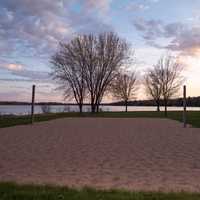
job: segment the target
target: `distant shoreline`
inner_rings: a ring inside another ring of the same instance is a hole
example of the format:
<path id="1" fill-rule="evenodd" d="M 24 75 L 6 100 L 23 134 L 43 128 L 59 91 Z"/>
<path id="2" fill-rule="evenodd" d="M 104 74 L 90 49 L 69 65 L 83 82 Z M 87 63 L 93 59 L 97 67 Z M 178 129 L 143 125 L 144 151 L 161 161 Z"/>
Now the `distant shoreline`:
<path id="1" fill-rule="evenodd" d="M 136 100 L 128 102 L 128 106 L 156 106 L 154 100 Z M 71 103 L 53 102 L 36 102 L 35 105 L 42 105 L 63 106 L 77 106 L 77 104 L 75 103 Z M 187 106 L 190 107 L 200 107 L 200 96 L 198 97 L 188 97 L 187 100 Z M 169 100 L 168 105 L 170 107 L 174 106 L 177 107 L 182 107 L 183 105 L 183 103 L 182 98 L 177 98 Z M 11 101 L 0 101 L 0 105 L 31 105 L 31 103 L 29 102 Z M 126 105 L 121 101 L 119 102 L 101 103 L 101 106 L 122 106 Z M 82 105 L 84 106 L 88 106 L 91 104 L 87 103 L 86 103 Z M 162 106 L 164 105 L 162 101 L 161 99 L 160 106 Z"/>

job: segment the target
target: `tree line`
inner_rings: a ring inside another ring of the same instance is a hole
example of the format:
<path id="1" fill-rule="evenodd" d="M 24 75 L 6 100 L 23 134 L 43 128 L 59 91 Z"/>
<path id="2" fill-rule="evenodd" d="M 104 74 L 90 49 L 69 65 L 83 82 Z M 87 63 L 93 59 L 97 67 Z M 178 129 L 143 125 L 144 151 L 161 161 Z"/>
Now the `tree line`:
<path id="1" fill-rule="evenodd" d="M 157 105 L 154 100 L 150 99 L 148 100 L 132 100 L 128 102 L 128 106 L 157 106 Z M 190 107 L 200 107 L 200 97 L 188 97 L 186 98 L 187 106 Z M 169 108 L 171 106 L 178 107 L 182 107 L 183 105 L 183 98 L 172 98 L 174 99 L 169 99 L 168 104 Z M 125 106 L 125 105 L 124 101 L 120 101 L 116 102 L 113 102 L 108 105 L 117 106 Z M 164 102 L 161 98 L 160 102 L 160 106 L 164 107 Z"/>
<path id="2" fill-rule="evenodd" d="M 166 116 L 167 114 L 167 108 L 169 101 L 178 91 L 183 83 L 182 71 L 183 69 L 177 59 L 169 55 L 163 56 L 156 65 L 147 69 L 142 80 L 139 80 L 138 73 L 131 67 L 133 63 L 133 55 L 131 45 L 125 40 L 121 38 L 115 33 L 110 32 L 96 35 L 91 34 L 78 36 L 67 43 L 61 42 L 58 51 L 51 57 L 52 71 L 52 75 L 59 85 L 66 99 L 74 99 L 79 107 L 81 113 L 83 105 L 86 101 L 90 103 L 92 113 L 100 111 L 98 110 L 104 96 L 112 95 L 115 99 L 123 101 L 127 110 L 128 102 L 136 97 L 137 91 L 141 84 L 145 86 L 146 94 L 153 99 L 157 106 L 157 111 L 160 111 L 160 101 L 164 102 Z"/>
<path id="3" fill-rule="evenodd" d="M 148 100 L 131 100 L 127 102 L 127 106 L 156 106 L 156 104 L 154 100 L 150 99 Z M 187 106 L 190 107 L 200 107 L 200 96 L 196 97 L 190 97 L 190 96 L 186 98 Z M 35 105 L 46 105 L 54 106 L 56 105 L 71 106 L 78 105 L 75 103 L 70 103 L 52 102 L 36 102 Z M 183 105 L 183 99 L 181 98 L 172 98 L 174 99 L 169 99 L 168 104 L 168 106 L 182 107 Z M 4 101 L 0 101 L 0 105 L 31 105 L 31 103 L 29 102 Z M 115 101 L 117 102 L 107 103 L 101 103 L 101 105 L 108 106 L 126 106 L 124 101 Z M 161 98 L 160 105 L 160 106 L 164 106 L 164 103 Z M 90 105 L 89 103 L 85 103 L 82 105 Z"/>

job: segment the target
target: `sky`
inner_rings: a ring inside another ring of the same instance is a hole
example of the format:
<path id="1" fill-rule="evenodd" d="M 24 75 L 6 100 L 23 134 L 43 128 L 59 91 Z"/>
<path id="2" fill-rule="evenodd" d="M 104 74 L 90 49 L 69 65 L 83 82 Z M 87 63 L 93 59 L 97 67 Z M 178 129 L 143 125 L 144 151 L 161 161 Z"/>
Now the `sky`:
<path id="1" fill-rule="evenodd" d="M 125 39 L 131 44 L 134 51 L 135 62 L 131 69 L 137 69 L 141 78 L 146 69 L 156 64 L 159 58 L 167 53 L 178 56 L 185 69 L 183 74 L 186 78 L 187 92 L 187 96 L 200 96 L 200 0 L 96 0 L 4 0 L 0 0 L 0 101 L 31 101 L 31 88 L 32 84 L 36 84 L 36 101 L 63 101 L 62 92 L 55 89 L 58 87 L 55 82 L 49 75 L 51 69 L 50 58 L 57 51 L 59 41 L 68 42 L 77 35 L 91 33 L 97 34 L 103 32 L 115 31 L 120 37 Z M 142 88 L 138 92 L 137 98 L 143 99 L 147 98 Z"/>

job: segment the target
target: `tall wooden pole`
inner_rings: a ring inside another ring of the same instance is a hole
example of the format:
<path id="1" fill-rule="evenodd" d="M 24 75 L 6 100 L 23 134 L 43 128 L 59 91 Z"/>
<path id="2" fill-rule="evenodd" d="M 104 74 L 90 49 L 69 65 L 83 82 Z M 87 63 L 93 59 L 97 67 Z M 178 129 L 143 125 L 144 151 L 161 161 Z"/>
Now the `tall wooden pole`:
<path id="1" fill-rule="evenodd" d="M 183 89 L 183 123 L 185 129 L 187 124 L 186 119 L 186 87 L 184 84 Z"/>
<path id="2" fill-rule="evenodd" d="M 35 85 L 33 85 L 32 88 L 32 98 L 31 111 L 31 122 L 33 125 L 34 121 L 34 111 L 35 97 Z"/>

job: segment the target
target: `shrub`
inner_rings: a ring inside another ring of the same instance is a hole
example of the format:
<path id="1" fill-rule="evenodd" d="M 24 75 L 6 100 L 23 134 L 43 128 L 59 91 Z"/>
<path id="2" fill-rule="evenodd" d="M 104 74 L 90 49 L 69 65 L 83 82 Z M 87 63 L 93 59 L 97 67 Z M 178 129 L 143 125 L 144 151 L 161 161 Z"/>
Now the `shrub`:
<path id="1" fill-rule="evenodd" d="M 51 112 L 51 108 L 50 105 L 43 104 L 45 105 L 41 105 L 42 114 L 43 113 L 50 113 Z"/>

